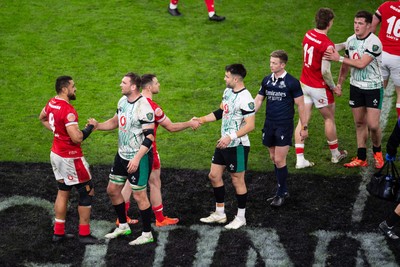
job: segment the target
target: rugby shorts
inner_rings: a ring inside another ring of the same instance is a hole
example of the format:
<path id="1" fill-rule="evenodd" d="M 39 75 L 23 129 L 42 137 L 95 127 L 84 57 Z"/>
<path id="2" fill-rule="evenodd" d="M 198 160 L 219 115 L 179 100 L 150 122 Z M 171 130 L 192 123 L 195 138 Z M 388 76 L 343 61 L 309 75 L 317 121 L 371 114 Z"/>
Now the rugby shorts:
<path id="1" fill-rule="evenodd" d="M 138 169 L 133 173 L 128 173 L 127 168 L 129 161 L 124 159 L 120 157 L 119 153 L 117 153 L 114 160 L 114 164 L 112 168 L 109 176 L 110 182 L 120 185 L 124 185 L 126 180 L 128 179 L 133 191 L 140 191 L 146 189 L 149 177 L 151 172 L 153 157 L 152 149 L 150 149 L 147 154 L 144 155 L 140 161 Z"/>
<path id="2" fill-rule="evenodd" d="M 88 162 L 86 161 L 84 157 L 72 158 L 64 158 L 53 152 L 50 152 L 50 159 L 54 175 L 56 180 L 63 180 L 66 185 L 73 185 L 83 183 L 91 180 L 91 175 Z"/>
<path id="3" fill-rule="evenodd" d="M 226 165 L 227 171 L 233 173 L 237 173 L 245 171 L 247 168 L 248 155 L 250 150 L 250 146 L 244 146 L 240 144 L 239 146 L 235 147 L 229 147 L 222 149 L 216 148 L 212 160 L 212 164 L 222 165 Z"/>
<path id="4" fill-rule="evenodd" d="M 350 93 L 349 106 L 353 108 L 364 107 L 370 108 L 381 109 L 382 105 L 383 97 L 383 88 L 377 89 L 367 90 L 361 89 L 355 86 L 351 85 L 350 86 Z"/>
<path id="5" fill-rule="evenodd" d="M 333 91 L 329 89 L 323 88 L 316 88 L 308 86 L 302 83 L 301 84 L 301 85 L 304 97 L 304 103 L 307 104 L 313 104 L 317 108 L 322 108 L 334 103 L 334 100 Z"/>

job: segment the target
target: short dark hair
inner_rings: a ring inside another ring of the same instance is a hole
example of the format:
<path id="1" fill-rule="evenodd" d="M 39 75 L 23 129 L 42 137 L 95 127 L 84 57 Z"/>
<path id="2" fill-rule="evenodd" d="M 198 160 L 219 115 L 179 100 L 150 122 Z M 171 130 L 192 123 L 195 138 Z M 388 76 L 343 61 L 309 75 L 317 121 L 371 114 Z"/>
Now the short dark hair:
<path id="1" fill-rule="evenodd" d="M 56 89 L 57 94 L 61 93 L 63 87 L 68 87 L 68 84 L 69 86 L 71 80 L 73 80 L 74 79 L 70 76 L 59 76 L 56 80 L 55 87 L 55 91 Z"/>
<path id="2" fill-rule="evenodd" d="M 333 10 L 329 8 L 320 8 L 317 12 L 315 16 L 315 18 L 316 28 L 320 30 L 324 30 L 328 28 L 330 21 L 334 19 L 335 16 Z"/>
<path id="3" fill-rule="evenodd" d="M 364 18 L 367 23 L 372 23 L 373 16 L 370 12 L 363 10 L 356 12 L 355 18 Z"/>
<path id="4" fill-rule="evenodd" d="M 273 51 L 270 55 L 270 57 L 280 58 L 279 59 L 281 62 L 286 64 L 288 60 L 288 55 L 286 51 L 282 50 L 277 50 Z"/>
<path id="5" fill-rule="evenodd" d="M 130 80 L 131 84 L 132 85 L 136 85 L 137 89 L 139 89 L 141 85 L 141 77 L 139 75 L 132 72 L 130 72 L 126 74 L 125 77 L 129 77 L 131 81 Z"/>
<path id="6" fill-rule="evenodd" d="M 245 69 L 244 65 L 240 64 L 231 64 L 226 66 L 225 69 L 226 72 L 229 72 L 234 75 L 238 75 L 241 76 L 242 79 L 244 79 L 247 73 L 246 69 Z"/>
<path id="7" fill-rule="evenodd" d="M 141 76 L 141 85 L 142 89 L 146 87 L 149 84 L 153 82 L 153 79 L 157 76 L 153 74 L 145 74 Z"/>

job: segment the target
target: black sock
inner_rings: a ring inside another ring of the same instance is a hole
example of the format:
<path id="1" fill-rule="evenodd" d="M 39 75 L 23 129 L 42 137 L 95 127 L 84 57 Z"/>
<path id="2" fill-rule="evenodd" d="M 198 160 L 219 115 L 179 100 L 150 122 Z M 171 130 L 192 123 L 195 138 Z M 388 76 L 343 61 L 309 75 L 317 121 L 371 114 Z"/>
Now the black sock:
<path id="1" fill-rule="evenodd" d="M 224 203 L 225 192 L 225 188 L 224 185 L 222 186 L 213 188 L 214 192 L 214 196 L 215 196 L 216 203 Z"/>
<path id="2" fill-rule="evenodd" d="M 143 232 L 151 232 L 151 218 L 152 212 L 151 205 L 150 207 L 144 210 L 140 210 L 140 214 L 142 219 Z"/>
<path id="3" fill-rule="evenodd" d="M 373 152 L 374 154 L 378 152 L 381 152 L 381 146 L 377 147 L 373 146 Z"/>
<path id="4" fill-rule="evenodd" d="M 125 206 L 125 202 L 123 202 L 120 204 L 114 205 L 114 208 L 118 217 L 119 223 L 121 223 L 122 224 L 127 222 L 126 219 Z"/>
<path id="5" fill-rule="evenodd" d="M 281 197 L 285 196 L 284 195 L 287 191 L 287 182 L 286 182 L 288 175 L 288 170 L 286 164 L 285 166 L 281 168 L 277 168 L 276 171 L 277 178 L 278 184 L 277 196 Z"/>
<path id="6" fill-rule="evenodd" d="M 366 148 L 358 148 L 357 155 L 358 159 L 361 160 L 365 161 L 367 157 L 366 156 Z"/>
<path id="7" fill-rule="evenodd" d="M 236 196 L 238 204 L 238 208 L 241 209 L 245 209 L 246 207 L 247 200 L 247 196 L 248 194 L 246 193 L 241 195 L 236 194 Z"/>

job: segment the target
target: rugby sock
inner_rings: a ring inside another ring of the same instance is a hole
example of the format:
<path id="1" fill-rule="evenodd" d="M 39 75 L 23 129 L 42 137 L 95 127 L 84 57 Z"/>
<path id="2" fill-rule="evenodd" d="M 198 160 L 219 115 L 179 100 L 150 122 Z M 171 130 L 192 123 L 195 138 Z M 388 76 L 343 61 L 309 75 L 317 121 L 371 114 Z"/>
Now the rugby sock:
<path id="1" fill-rule="evenodd" d="M 161 222 L 164 221 L 165 218 L 163 214 L 163 204 L 160 204 L 160 205 L 156 207 L 152 207 L 152 209 L 157 221 Z"/>
<path id="2" fill-rule="evenodd" d="M 337 139 L 332 141 L 327 141 L 327 142 L 329 146 L 329 148 L 333 157 L 336 156 L 340 155 L 340 153 L 338 149 L 338 141 Z"/>
<path id="3" fill-rule="evenodd" d="M 392 227 L 397 224 L 400 220 L 400 216 L 396 213 L 393 210 L 386 220 L 387 225 L 391 228 Z"/>
<path id="4" fill-rule="evenodd" d="M 360 161 L 361 160 L 365 161 L 366 159 L 366 148 L 358 148 L 357 153 L 357 157 Z"/>
<path id="5" fill-rule="evenodd" d="M 125 213 L 127 217 L 128 215 L 128 211 L 130 207 L 130 202 L 128 201 L 129 202 L 125 202 Z"/>
<path id="6" fill-rule="evenodd" d="M 217 203 L 224 203 L 225 192 L 225 188 L 224 185 L 219 187 L 214 187 L 213 190 L 214 190 L 214 194 L 216 202 Z"/>
<path id="7" fill-rule="evenodd" d="M 373 153 L 376 154 L 377 152 L 381 152 L 381 146 L 377 147 L 373 146 Z"/>
<path id="8" fill-rule="evenodd" d="M 244 194 L 240 194 L 242 195 L 236 194 L 236 196 L 238 204 L 238 208 L 241 209 L 245 209 L 247 201 L 247 194 L 248 196 L 247 192 Z"/>
<path id="9" fill-rule="evenodd" d="M 173 9 L 177 8 L 177 7 L 179 0 L 170 0 L 170 8 Z"/>
<path id="10" fill-rule="evenodd" d="M 297 162 L 301 162 L 305 160 L 304 155 L 304 144 L 295 144 L 295 149 Z"/>
<path id="11" fill-rule="evenodd" d="M 150 207 L 144 210 L 140 210 L 140 212 L 143 224 L 143 232 L 151 232 L 151 215 L 152 211 L 151 210 L 151 205 Z"/>
<path id="12" fill-rule="evenodd" d="M 241 218 L 243 222 L 244 220 L 245 222 L 245 208 L 241 209 L 242 208 L 238 208 L 237 215 L 237 217 Z"/>
<path id="13" fill-rule="evenodd" d="M 222 215 L 225 213 L 224 210 L 224 206 L 221 207 L 216 205 L 216 213 Z"/>
<path id="14" fill-rule="evenodd" d="M 89 224 L 85 225 L 81 225 L 80 223 L 79 228 L 79 235 L 82 236 L 88 236 L 90 233 L 90 226 Z"/>
<path id="15" fill-rule="evenodd" d="M 125 202 L 120 203 L 122 204 L 114 205 L 114 208 L 118 217 L 119 223 L 121 224 L 125 224 L 127 223 L 125 207 Z"/>
<path id="16" fill-rule="evenodd" d="M 400 117 L 400 103 L 396 103 L 396 106 L 397 116 Z"/>
<path id="17" fill-rule="evenodd" d="M 65 220 L 63 220 L 55 218 L 54 230 L 54 234 L 57 235 L 64 235 L 65 233 Z"/>
<path id="18" fill-rule="evenodd" d="M 212 17 L 215 13 L 214 4 L 214 0 L 205 0 L 205 4 L 206 4 L 209 15 L 209 17 Z"/>
<path id="19" fill-rule="evenodd" d="M 287 186 L 286 182 L 288 174 L 288 171 L 287 166 L 285 166 L 281 168 L 277 168 L 276 174 L 277 172 L 277 177 L 278 185 L 277 196 L 281 197 L 285 196 L 284 195 L 287 191 Z"/>

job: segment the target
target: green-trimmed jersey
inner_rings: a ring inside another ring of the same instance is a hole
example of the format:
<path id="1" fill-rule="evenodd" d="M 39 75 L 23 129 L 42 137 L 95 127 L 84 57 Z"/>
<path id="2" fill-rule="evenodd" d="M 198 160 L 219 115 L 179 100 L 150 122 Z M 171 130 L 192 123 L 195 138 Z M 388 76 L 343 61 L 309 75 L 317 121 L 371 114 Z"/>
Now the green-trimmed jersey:
<path id="1" fill-rule="evenodd" d="M 121 157 L 126 160 L 129 160 L 133 158 L 139 150 L 142 143 L 145 138 L 143 132 L 142 125 L 152 123 L 154 123 L 154 111 L 145 97 L 141 96 L 133 102 L 128 102 L 127 97 L 123 96 L 119 101 L 117 110 L 119 130 L 118 135 L 119 135 L 118 142 L 118 152 Z"/>
<path id="2" fill-rule="evenodd" d="M 254 100 L 249 91 L 245 88 L 238 92 L 234 92 L 232 88 L 226 88 L 223 94 L 223 98 L 222 103 L 223 112 L 221 130 L 221 135 L 224 136 L 238 131 L 245 123 L 244 118 L 255 115 L 255 107 Z M 240 143 L 244 146 L 250 146 L 250 142 L 247 134 L 230 142 L 229 147 L 237 147 Z"/>
<path id="3" fill-rule="evenodd" d="M 360 59 L 365 54 L 366 54 L 374 59 L 364 68 L 362 70 L 351 66 L 351 71 L 350 84 L 359 88 L 366 90 L 379 89 L 383 87 L 383 80 L 381 71 L 380 66 L 380 61 L 382 50 L 382 46 L 381 42 L 375 34 L 371 33 L 364 39 L 358 39 L 355 34 L 349 37 L 346 42 L 346 53 L 350 59 Z"/>

